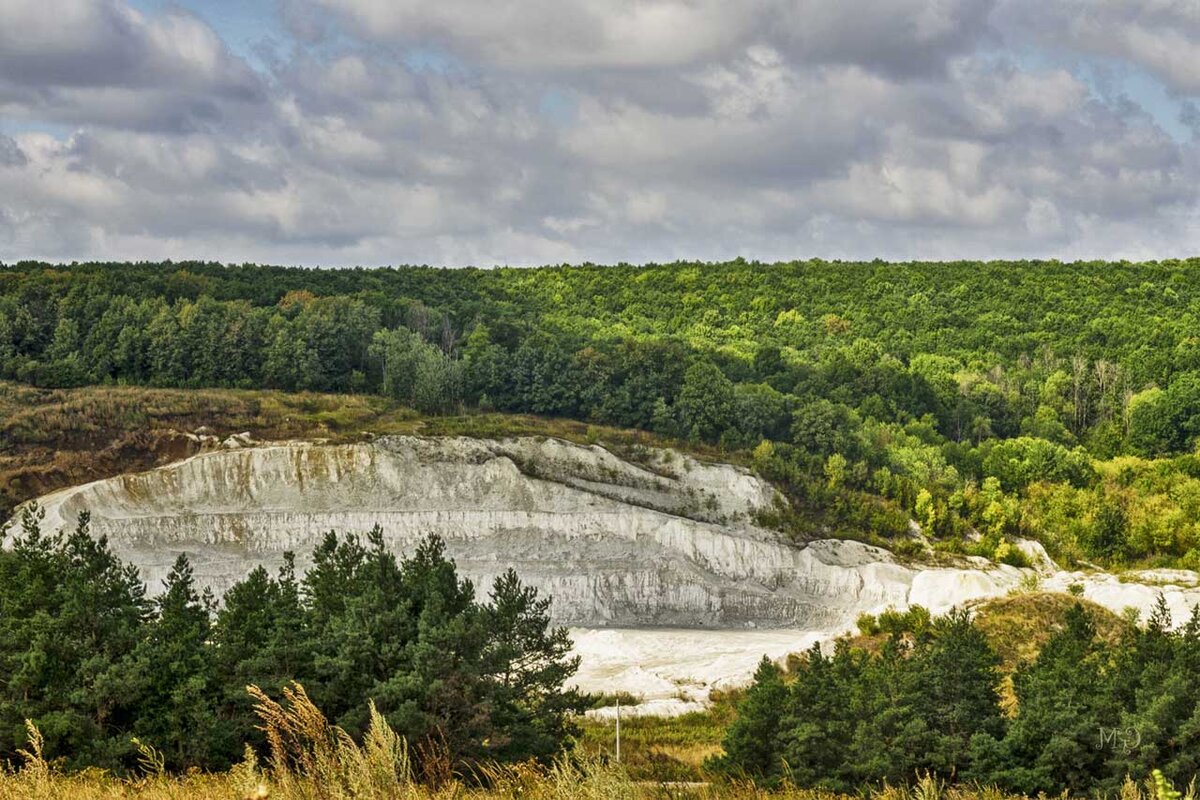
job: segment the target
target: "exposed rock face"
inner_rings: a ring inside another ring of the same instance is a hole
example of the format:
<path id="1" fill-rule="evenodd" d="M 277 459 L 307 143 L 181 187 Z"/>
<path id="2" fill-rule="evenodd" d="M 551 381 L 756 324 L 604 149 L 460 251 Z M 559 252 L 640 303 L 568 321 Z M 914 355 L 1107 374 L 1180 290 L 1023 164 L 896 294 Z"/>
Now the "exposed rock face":
<path id="1" fill-rule="evenodd" d="M 139 566 L 154 591 L 180 551 L 190 554 L 198 579 L 220 593 L 258 564 L 279 565 L 286 550 L 295 551 L 301 567 L 327 530 L 362 533 L 379 523 L 390 546 L 404 552 L 428 532 L 442 535 L 460 570 L 483 590 L 509 565 L 553 598 L 557 621 L 580 626 L 572 632 L 584 664 L 576 682 L 589 691 L 629 691 L 650 699 L 643 713 L 673 713 L 693 709 L 710 688 L 746 681 L 763 653 L 777 658 L 851 629 L 858 614 L 920 603 L 936 613 L 975 599 L 1001 595 L 1035 575 L 1045 589 L 1061 591 L 1079 583 L 1084 596 L 1118 612 L 1131 605 L 1146 615 L 1162 592 L 1178 625 L 1200 599 L 1196 573 L 1160 570 L 1126 583 L 1107 573 L 1063 573 L 1034 542 L 1020 543 L 1036 572 L 967 559 L 961 568 L 918 567 L 900 563 L 887 551 L 850 541 L 824 540 L 799 546 L 753 524 L 754 514 L 777 501 L 772 488 L 739 467 L 703 463 L 671 452 L 650 452 L 636 464 L 601 448 L 533 437 L 495 441 L 458 438 L 384 437 L 356 446 L 303 443 L 257 445 L 250 436 L 237 436 L 237 446 L 210 450 L 167 466 L 66 489 L 41 498 L 50 530 L 70 526 L 81 509 L 92 512 L 93 533 L 107 535 L 119 555 Z"/>
<path id="2" fill-rule="evenodd" d="M 1020 570 L 978 562 L 973 569 L 914 569 L 897 562 L 888 552 L 854 542 L 822 541 L 799 547 L 753 524 L 753 514 L 777 501 L 771 487 L 739 467 L 703 463 L 679 454 L 656 450 L 639 466 L 602 449 L 535 437 L 493 441 L 459 438 L 382 437 L 370 443 L 347 445 L 280 444 L 209 452 L 156 470 L 96 482 L 51 494 L 42 499 L 50 528 L 71 525 L 79 510 L 90 510 L 94 533 L 106 535 L 121 556 L 137 564 L 155 589 L 180 551 L 190 554 L 198 579 L 220 593 L 258 564 L 278 565 L 285 551 L 295 551 L 301 564 L 326 531 L 364 532 L 379 523 L 389 545 L 402 552 L 427 533 L 442 535 L 461 572 L 483 587 L 509 566 L 553 598 L 557 620 L 583 626 L 777 627 L 830 630 L 848 626 L 859 612 L 919 602 L 937 611 L 972 598 L 1002 594 L 1020 581 Z"/>

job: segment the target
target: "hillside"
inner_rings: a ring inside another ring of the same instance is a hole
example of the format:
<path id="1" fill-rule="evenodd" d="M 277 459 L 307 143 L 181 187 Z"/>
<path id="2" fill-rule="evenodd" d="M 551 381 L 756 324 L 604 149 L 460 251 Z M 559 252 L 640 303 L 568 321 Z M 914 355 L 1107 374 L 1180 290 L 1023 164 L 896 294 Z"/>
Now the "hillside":
<path id="1" fill-rule="evenodd" d="M 793 499 L 794 514 L 773 523 L 800 539 L 834 535 L 902 544 L 914 518 L 937 549 L 1019 561 L 1003 543 L 1013 536 L 1039 539 L 1063 563 L 1199 567 L 1200 463 L 1193 454 L 1200 410 L 1200 349 L 1193 334 L 1197 286 L 1194 261 L 1131 263 L 734 263 L 455 271 L 420 268 L 329 271 L 191 263 L 50 265 L 28 262 L 0 267 L 0 377 L 45 387 L 116 384 L 377 395 L 428 414 L 499 411 L 639 430 L 724 451 L 725 460 L 750 461 Z M 388 413 L 373 401 L 363 415 Z"/>
<path id="2" fill-rule="evenodd" d="M 1064 593 L 1042 592 L 1028 592 L 980 601 L 972 606 L 974 621 L 1001 658 L 1001 669 L 1007 674 L 1021 664 L 1032 662 L 1050 638 L 1064 629 L 1068 609 L 1077 604 L 1083 604 L 1096 628 L 1098 637 L 1108 645 L 1115 645 L 1122 635 L 1130 632 L 1131 624 L 1113 611 L 1093 602 Z"/>
<path id="3" fill-rule="evenodd" d="M 472 435 L 486 438 L 513 435 L 544 435 L 584 443 L 602 438 L 608 446 L 620 451 L 673 442 L 644 433 L 524 415 L 481 413 L 458 416 L 427 416 L 381 396 L 226 389 L 187 390 L 139 387 L 86 387 L 67 389 L 43 389 L 0 380 L 0 516 L 7 516 L 16 504 L 57 489 L 169 463 L 200 452 L 202 444 L 190 435 L 199 430 L 220 440 L 248 430 L 261 441 L 320 440 L 335 443 L 358 442 L 371 436 L 395 433 L 425 433 L 431 435 Z M 714 455 L 713 449 L 694 445 L 685 448 L 707 458 Z"/>

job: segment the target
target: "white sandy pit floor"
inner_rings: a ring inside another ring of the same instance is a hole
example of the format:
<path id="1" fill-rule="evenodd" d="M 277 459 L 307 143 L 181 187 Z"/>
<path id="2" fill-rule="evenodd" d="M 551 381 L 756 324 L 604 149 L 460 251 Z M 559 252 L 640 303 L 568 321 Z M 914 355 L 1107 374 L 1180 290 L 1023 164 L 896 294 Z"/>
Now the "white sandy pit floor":
<path id="1" fill-rule="evenodd" d="M 806 650 L 815 642 L 829 638 L 829 631 L 805 631 L 793 629 L 723 630 L 667 629 L 617 629 L 572 628 L 570 632 L 575 644 L 574 652 L 581 657 L 581 665 L 573 683 L 583 691 L 601 693 L 627 692 L 643 699 L 640 704 L 622 709 L 622 715 L 671 716 L 704 709 L 710 690 L 746 685 L 764 655 L 777 662 L 789 654 Z M 595 717 L 610 718 L 616 713 L 614 708 L 602 708 L 588 714 Z"/>

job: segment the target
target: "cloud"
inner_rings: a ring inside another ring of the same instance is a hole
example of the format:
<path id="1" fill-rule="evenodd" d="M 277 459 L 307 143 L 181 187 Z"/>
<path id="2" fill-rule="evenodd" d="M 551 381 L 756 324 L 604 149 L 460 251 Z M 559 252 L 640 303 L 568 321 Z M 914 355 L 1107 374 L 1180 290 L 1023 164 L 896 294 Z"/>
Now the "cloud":
<path id="1" fill-rule="evenodd" d="M 144 15 L 118 0 L 68 0 L 51 6 L 12 0 L 0 7 L 0 116 L 0 171 L 0 258 L 204 258 L 314 264 L 395 263 L 485 264 L 746 257 L 1139 257 L 1191 254 L 1200 244 L 1197 143 L 1172 136 L 1136 97 L 1098 95 L 1085 68 L 1091 58 L 1123 58 L 1159 75 L 1168 93 L 1185 91 L 1187 68 L 1162 71 L 1130 48 L 1121 20 L 1162 36 L 1188 7 L 1157 2 L 1136 18 L 1117 0 L 1104 0 L 1090 31 L 1068 31 L 1064 50 L 1030 27 L 1037 8 L 1025 0 L 868 0 L 853 4 L 816 0 L 751 0 L 743 4 L 675 0 L 522 2 L 511 4 L 322 1 L 323 6 L 282 4 L 294 38 L 250 61 L 233 51 L 199 15 L 182 8 Z M 1175 28 L 1181 59 L 1200 38 L 1184 18 Z M 1195 104 L 1180 101 L 1176 116 L 1194 126 Z M 1055 6 L 1040 16 L 1051 25 L 1068 25 Z"/>
<path id="2" fill-rule="evenodd" d="M 776 47 L 787 59 L 802 63 L 856 64 L 908 75 L 942 68 L 947 57 L 965 51 L 986 34 L 992 0 L 861 0 L 852 4 L 837 0 L 746 0 L 736 3 L 711 0 L 521 0 L 507 3 L 430 3 L 419 0 L 319 0 L 321 5 L 343 21 L 356 34 L 372 40 L 411 45 L 435 44 L 463 57 L 512 70 L 646 70 L 689 67 L 736 56 L 755 43 Z"/>
<path id="3" fill-rule="evenodd" d="M 26 165 L 28 160 L 24 153 L 16 142 L 12 138 L 0 134 L 0 167 L 22 167 Z"/>
<path id="4" fill-rule="evenodd" d="M 1044 47 L 1123 60 L 1156 74 L 1174 90 L 1187 94 L 1200 93 L 1200 6 L 1193 0 L 1060 0 L 1051 4 L 1034 0 L 1006 0 L 998 9 L 996 24 L 1010 39 L 1018 42 L 1032 40 Z"/>
<path id="5" fill-rule="evenodd" d="M 0 111 L 13 116 L 64 123 L 181 129 L 228 119 L 226 105 L 245 106 L 259 104 L 264 98 L 263 78 L 229 50 L 212 29 L 193 15 L 177 8 L 149 19 L 119 0 L 64 0 L 48 3 L 37 0 L 8 0 L 0 10 Z"/>

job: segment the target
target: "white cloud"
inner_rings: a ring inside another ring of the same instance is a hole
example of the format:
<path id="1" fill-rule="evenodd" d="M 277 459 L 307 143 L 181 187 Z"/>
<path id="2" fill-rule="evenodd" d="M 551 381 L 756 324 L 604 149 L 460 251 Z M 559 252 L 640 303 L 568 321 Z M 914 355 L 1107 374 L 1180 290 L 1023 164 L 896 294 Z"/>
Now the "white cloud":
<path id="1" fill-rule="evenodd" d="M 1140 17 L 1116 0 L 1100 0 L 1092 29 L 1067 29 L 1057 6 L 1043 11 L 1026 0 L 863 0 L 755 0 L 737 4 L 679 0 L 431 3 L 324 0 L 328 16 L 305 14 L 303 36 L 252 67 L 198 17 L 182 9 L 146 16 L 117 0 L 66 0 L 60 5 L 0 0 L 0 116 L 22 121 L 0 137 L 0 258 L 204 258 L 312 263 L 529 263 L 697 258 L 1082 256 L 1180 255 L 1199 247 L 1197 144 L 1172 138 L 1134 99 L 1100 97 L 1071 63 L 1098 56 L 1136 60 L 1178 92 L 1187 86 L 1187 61 L 1199 38 L 1183 5 L 1154 0 Z M 1037 68 L 1021 52 L 1048 45 L 1028 24 L 1038 14 L 1064 32 L 1072 47 Z M 1130 44 L 1139 34 L 1116 23 L 1128 20 L 1147 35 L 1181 37 L 1170 71 Z M 451 63 L 428 65 L 410 47 L 451 52 Z"/>

